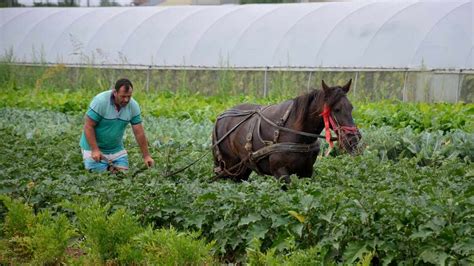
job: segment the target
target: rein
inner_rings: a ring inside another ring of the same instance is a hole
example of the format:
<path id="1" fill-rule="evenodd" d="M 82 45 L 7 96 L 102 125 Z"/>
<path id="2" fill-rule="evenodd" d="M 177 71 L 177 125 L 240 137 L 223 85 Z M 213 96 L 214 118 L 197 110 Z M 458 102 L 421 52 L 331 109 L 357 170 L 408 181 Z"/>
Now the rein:
<path id="1" fill-rule="evenodd" d="M 230 116 L 245 116 L 243 120 L 242 120 L 238 123 L 214 144 L 209 148 L 207 152 L 206 152 L 200 157 L 184 167 L 181 168 L 165 175 L 162 177 L 165 178 L 170 177 L 182 172 L 201 160 L 208 154 L 212 151 L 212 149 L 222 142 L 225 138 L 229 135 L 243 123 L 253 116 L 253 114 L 257 112 L 255 111 L 250 111 L 252 112 L 238 113 L 231 115 L 227 115 Z M 133 177 L 140 172 L 138 170 L 133 176 Z M 222 118 L 222 116 L 221 115 L 218 119 Z"/>
<path id="2" fill-rule="evenodd" d="M 259 111 L 258 113 L 262 119 L 268 123 L 272 126 L 280 130 L 285 131 L 299 135 L 315 138 L 320 138 L 328 140 L 328 137 L 326 133 L 326 136 L 316 134 L 300 131 L 295 130 L 285 127 L 280 126 L 275 123 L 266 117 Z M 337 138 L 331 138 L 329 134 L 329 139 L 331 142 L 337 140 Z"/>

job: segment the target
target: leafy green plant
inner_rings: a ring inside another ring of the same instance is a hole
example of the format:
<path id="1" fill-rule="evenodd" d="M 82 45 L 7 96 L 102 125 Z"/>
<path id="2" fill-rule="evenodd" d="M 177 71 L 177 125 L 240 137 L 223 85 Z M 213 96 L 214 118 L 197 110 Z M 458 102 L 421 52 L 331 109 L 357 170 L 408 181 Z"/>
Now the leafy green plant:
<path id="1" fill-rule="evenodd" d="M 257 266 L 262 266 L 269 265 L 267 266 L 280 265 L 281 263 L 281 258 L 276 257 L 275 254 L 276 250 L 275 249 L 271 249 L 267 250 L 268 251 L 264 253 L 260 251 L 261 243 L 261 241 L 255 238 L 251 241 L 251 242 L 249 247 L 246 249 L 247 255 L 247 259 L 248 265 Z"/>
<path id="2" fill-rule="evenodd" d="M 77 235 L 74 229 L 65 215 L 61 214 L 54 218 L 49 211 L 45 210 L 38 214 L 36 218 L 36 223 L 31 232 L 31 246 L 33 253 L 33 264 L 53 264 L 63 262 L 65 258 L 65 252 L 71 239 L 72 238 Z"/>
<path id="3" fill-rule="evenodd" d="M 30 229 L 33 225 L 35 221 L 35 217 L 33 213 L 33 209 L 27 204 L 19 200 L 15 200 L 5 195 L 0 195 L 0 199 L 8 210 L 3 227 L 3 233 L 6 238 L 18 237 L 26 236 L 30 234 Z"/>
<path id="4" fill-rule="evenodd" d="M 5 247 L 0 253 L 0 258 L 4 256 L 7 258 L 1 262 L 10 263 L 29 262 L 36 264 L 52 264 L 64 262 L 65 251 L 71 238 L 76 235 L 74 230 L 64 214 L 55 217 L 48 211 L 42 211 L 35 216 L 31 207 L 25 203 L 10 198 L 4 195 L 0 195 L 0 198 L 6 206 L 8 211 L 3 228 L 5 238 L 0 245 Z"/>
<path id="5" fill-rule="evenodd" d="M 119 261 L 126 264 L 135 263 L 143 264 L 164 265 L 210 265 L 215 264 L 214 258 L 211 256 L 212 252 L 213 243 L 205 243 L 205 241 L 198 239 L 198 233 L 185 234 L 177 232 L 174 228 L 154 230 L 149 226 L 146 230 L 132 238 L 130 242 L 124 245 L 119 248 Z"/>
<path id="6" fill-rule="evenodd" d="M 66 204 L 66 206 L 74 210 L 77 218 L 78 226 L 80 231 L 85 237 L 85 244 L 91 254 L 98 256 L 104 262 L 117 258 L 118 254 L 118 250 L 120 246 L 130 241 L 131 238 L 141 232 L 142 230 L 135 217 L 121 207 L 109 216 L 108 213 L 110 206 L 109 204 L 102 206 L 98 200 L 85 199 L 76 204 Z"/>
<path id="7" fill-rule="evenodd" d="M 307 265 L 335 265 L 337 264 L 333 261 L 327 259 L 330 257 L 329 251 L 331 250 L 329 248 L 325 248 L 318 246 L 314 246 L 307 249 L 301 250 L 297 250 L 292 253 L 286 258 L 284 265 L 290 266 Z"/>
<path id="8" fill-rule="evenodd" d="M 83 215 L 68 213 L 79 226 L 78 232 L 86 236 L 83 241 L 76 242 L 77 249 L 85 253 L 76 259 L 66 258 L 71 264 L 130 263 L 157 259 L 159 251 L 148 253 L 134 247 L 157 243 L 155 233 L 137 226 L 151 224 L 158 228 L 175 228 L 180 231 L 200 231 L 200 241 L 214 242 L 213 251 L 224 262 L 245 262 L 246 257 L 254 256 L 256 262 L 272 261 L 297 264 L 304 261 L 349 264 L 375 262 L 413 265 L 427 263 L 472 264 L 472 194 L 473 164 L 472 105 L 452 104 L 429 105 L 392 102 L 355 104 L 355 120 L 361 127 L 365 151 L 357 156 L 338 155 L 317 158 L 312 179 L 294 179 L 286 191 L 281 191 L 281 185 L 271 177 L 253 175 L 247 182 L 235 183 L 224 180 L 209 182 L 212 175 L 212 157 L 208 155 L 190 168 L 172 177 L 163 178 L 168 173 L 192 162 L 209 150 L 213 116 L 234 104 L 254 99 L 248 96 L 210 97 L 192 93 L 165 92 L 136 95 L 143 107 L 145 127 L 156 166 L 144 171 L 136 171 L 142 167 L 140 151 L 130 131 L 126 133 L 125 142 L 130 158 L 130 171 L 119 175 L 95 174 L 84 171 L 78 143 L 83 121 L 83 110 L 77 111 L 82 102 L 87 106 L 89 99 L 69 99 L 73 92 L 55 91 L 41 88 L 35 98 L 25 90 L 19 89 L 19 97 L 15 98 L 13 89 L 0 96 L 6 99 L 5 106 L 15 106 L 0 109 L 0 152 L 0 193 L 24 198 L 38 209 L 48 208 L 55 218 L 66 210 L 60 202 L 84 195 L 98 200 L 91 211 L 84 205 Z M 31 238 L 22 247 L 29 253 L 24 258 L 33 259 Z M 277 95 L 270 100 L 255 99 L 261 103 L 278 101 Z M 252 246 L 253 238 L 260 242 L 257 249 Z M 62 103 L 63 99 L 71 100 L 71 106 Z M 27 110 L 33 98 L 38 101 Z M 247 255 L 249 246 L 256 252 Z M 82 227 L 81 219 L 91 226 Z M 190 251 L 200 250 L 193 245 Z M 108 202 L 105 207 L 97 202 Z M 3 246 L 9 243 L 1 240 Z"/>
<path id="9" fill-rule="evenodd" d="M 31 231 L 35 221 L 35 217 L 32 208 L 25 203 L 19 200 L 15 200 L 5 195 L 0 195 L 0 199 L 3 203 L 8 211 L 6 215 L 4 224 L 3 225 L 3 231 L 4 239 L 2 239 L 0 245 L 4 248 L 0 253 L 2 257 L 11 258 L 11 261 L 22 262 L 30 260 L 33 256 L 31 245 Z"/>

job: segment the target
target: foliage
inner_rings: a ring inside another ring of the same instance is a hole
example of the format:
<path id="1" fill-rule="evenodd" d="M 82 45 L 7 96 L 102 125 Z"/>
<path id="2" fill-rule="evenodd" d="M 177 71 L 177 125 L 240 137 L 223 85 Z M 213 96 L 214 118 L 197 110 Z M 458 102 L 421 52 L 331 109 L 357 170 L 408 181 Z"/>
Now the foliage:
<path id="1" fill-rule="evenodd" d="M 65 253 L 70 239 L 76 235 L 75 229 L 73 228 L 68 219 L 63 213 L 54 218 L 49 211 L 46 210 L 39 213 L 36 218 L 37 220 L 35 225 L 32 229 L 31 246 L 34 255 L 32 263 L 37 264 L 51 264 L 63 262 L 64 260 Z"/>
<path id="2" fill-rule="evenodd" d="M 0 262 L 5 263 L 18 263 L 30 261 L 34 264 L 53 264 L 63 262 L 66 249 L 69 240 L 76 234 L 65 214 L 61 214 L 55 217 L 47 210 L 42 211 L 35 216 L 31 207 L 21 201 L 12 199 L 4 195 L 0 195 L 3 202 L 8 210 L 8 214 L 6 215 L 3 230 L 5 237 L 1 242 L 3 248 L 0 254 Z"/>
<path id="3" fill-rule="evenodd" d="M 4 239 L 0 243 L 1 250 L 0 257 L 4 261 L 0 261 L 2 264 L 9 257 L 15 258 L 12 261 L 22 262 L 23 260 L 34 257 L 31 246 L 31 227 L 33 226 L 35 218 L 32 208 L 26 204 L 18 200 L 14 200 L 9 197 L 4 195 L 0 195 L 0 199 L 3 203 L 9 212 L 6 216 L 3 226 Z"/>
<path id="4" fill-rule="evenodd" d="M 202 239 L 198 239 L 199 235 L 197 233 L 189 234 L 178 233 L 174 228 L 155 230 L 149 227 L 133 238 L 128 244 L 120 246 L 119 255 L 119 262 L 126 264 L 136 263 L 150 265 L 211 265 L 216 263 L 211 255 L 212 243 L 208 244 Z"/>
<path id="5" fill-rule="evenodd" d="M 433 131 L 440 130 L 444 132 L 460 129 L 470 132 L 474 132 L 474 106 L 471 104 L 458 103 L 460 104 L 436 103 L 437 104 L 420 103 L 383 102 L 367 103 L 359 105 L 355 104 L 356 108 L 354 114 L 357 123 L 363 127 L 372 126 L 376 127 L 387 126 L 398 128 L 403 128 L 410 127 L 418 133 L 425 131 Z"/>
<path id="6" fill-rule="evenodd" d="M 411 128 L 377 127 L 365 128 L 362 133 L 366 144 L 365 152 L 357 156 L 322 157 L 316 160 L 314 178 L 298 180 L 294 178 L 287 191 L 282 191 L 278 182 L 271 178 L 252 175 L 249 182 L 236 183 L 224 181 L 210 182 L 212 162 L 209 154 L 191 168 L 176 176 L 164 179 L 164 175 L 199 158 L 210 146 L 211 121 L 196 122 L 180 119 L 145 117 L 144 123 L 157 166 L 146 171 L 138 171 L 142 167 L 140 152 L 130 132 L 126 133 L 125 144 L 129 149 L 131 172 L 114 176 L 84 172 L 77 145 L 82 126 L 82 115 L 66 114 L 48 111 L 31 111 L 16 109 L 1 109 L 0 131 L 2 156 L 0 162 L 4 171 L 0 173 L 0 185 L 2 193 L 25 198 L 37 208 L 48 208 L 54 212 L 63 212 L 62 201 L 73 200 L 78 196 L 88 196 L 109 204 L 82 216 L 87 223 L 96 224 L 83 231 L 93 235 L 109 234 L 106 239 L 128 239 L 138 245 L 146 245 L 136 238 L 143 230 L 134 231 L 137 224 L 153 224 L 159 228 L 172 226 L 180 231 L 197 230 L 209 241 L 215 241 L 214 248 L 223 261 L 245 261 L 249 245 L 256 239 L 261 242 L 259 251 L 271 260 L 291 262 L 299 257 L 289 257 L 316 246 L 321 257 L 328 261 L 360 262 L 371 254 L 382 262 L 417 263 L 439 260 L 455 263 L 470 262 L 473 252 L 470 245 L 472 223 L 469 215 L 472 208 L 472 182 L 474 170 L 472 164 L 473 134 L 457 130 L 452 132 L 432 131 L 417 132 Z M 83 244 L 86 250 L 98 249 L 100 245 L 107 246 L 103 252 L 93 252 L 99 260 L 143 261 L 150 258 L 127 245 L 128 241 L 114 240 L 124 245 L 110 244 L 112 240 L 91 242 L 94 237 L 88 236 Z M 109 214 L 125 207 L 132 211 L 138 220 L 122 219 L 111 227 Z M 436 257 L 432 254 L 449 254 L 449 257 Z"/>
<path id="7" fill-rule="evenodd" d="M 76 212 L 75 218 L 78 228 L 74 227 L 64 213 L 54 216 L 49 210 L 45 209 L 34 215 L 31 206 L 19 200 L 13 199 L 5 195 L 0 195 L 0 199 L 4 203 L 8 210 L 3 228 L 4 238 L 0 238 L 0 264 L 19 264 L 24 263 L 38 265 L 54 265 L 66 263 L 75 265 L 106 264 L 120 263 L 129 264 L 178 265 L 213 265 L 215 261 L 212 255 L 212 243 L 208 244 L 199 238 L 199 233 L 187 233 L 177 232 L 174 228 L 155 230 L 149 226 L 144 230 L 138 223 L 136 217 L 121 207 L 109 215 L 109 205 L 101 205 L 97 199 L 93 200 L 89 198 L 77 198 L 78 203 L 65 202 L 60 205 Z M 82 238 L 77 238 L 78 233 L 82 234 Z"/>
<path id="8" fill-rule="evenodd" d="M 354 102 L 355 110 L 353 115 L 358 126 L 364 128 L 389 126 L 399 129 L 410 127 L 417 133 L 424 131 L 438 131 L 449 132 L 458 129 L 469 132 L 474 131 L 474 104 L 460 103 L 456 104 L 440 103 L 433 104 L 421 103 L 406 103 L 394 101 L 382 101 L 373 103 Z M 281 94 L 264 99 L 248 95 L 230 96 L 206 96 L 198 93 L 165 91 L 154 93 L 148 93 L 138 90 L 134 93 L 134 97 L 140 103 L 144 116 L 164 117 L 183 120 L 190 119 L 195 122 L 214 121 L 218 114 L 241 103 L 273 104 L 298 95 L 291 95 Z M 0 107 L 7 107 L 33 109 L 44 109 L 67 113 L 83 114 L 95 94 L 99 93 L 102 89 L 90 90 L 73 90 L 69 89 L 55 90 L 43 88 L 39 89 L 5 89 L 0 96 Z M 44 76 L 48 76 L 47 72 Z"/>
<path id="9" fill-rule="evenodd" d="M 134 217 L 122 208 L 117 209 L 114 213 L 109 216 L 108 213 L 110 205 L 101 206 L 100 202 L 97 199 L 93 200 L 83 200 L 79 203 L 66 205 L 74 210 L 76 215 L 79 229 L 85 236 L 85 244 L 91 254 L 96 255 L 104 262 L 118 257 L 118 250 L 120 246 L 129 242 L 133 236 L 137 235 L 142 229 Z"/>
<path id="10" fill-rule="evenodd" d="M 404 129 L 396 129 L 387 126 L 378 128 L 372 127 L 362 130 L 364 144 L 366 153 L 375 153 L 383 160 L 398 160 L 404 158 L 413 158 L 420 166 L 433 165 L 437 165 L 457 159 L 472 162 L 474 155 L 474 134 L 457 130 L 447 133 L 440 131 L 432 131 L 434 132 L 424 131 L 417 134 L 416 131 L 409 127 Z"/>
<path id="11" fill-rule="evenodd" d="M 6 238 L 11 238 L 17 236 L 25 236 L 29 234 L 29 230 L 34 222 L 35 217 L 34 217 L 32 208 L 26 204 L 18 200 L 14 200 L 4 195 L 0 195 L 0 199 L 3 203 L 9 212 L 5 219 L 3 226 L 3 231 Z"/>
<path id="12" fill-rule="evenodd" d="M 141 103 L 150 150 L 157 164 L 154 168 L 143 170 L 140 152 L 130 131 L 125 132 L 125 145 L 129 152 L 131 166 L 129 172 L 116 175 L 96 174 L 84 171 L 78 144 L 83 122 L 83 113 L 96 91 L 55 90 L 42 88 L 51 81 L 46 70 L 42 85 L 35 89 L 8 88 L 0 97 L 0 138 L 4 140 L 0 144 L 0 193 L 16 198 L 23 198 L 37 210 L 58 217 L 65 213 L 74 219 L 78 233 L 86 236 L 83 241 L 76 241 L 72 249 L 88 253 L 77 258 L 67 258 L 67 264 L 125 263 L 164 263 L 198 261 L 205 264 L 214 264 L 210 250 L 219 256 L 222 262 L 247 262 L 254 265 L 341 264 L 395 263 L 400 264 L 472 264 L 474 257 L 472 242 L 473 169 L 474 144 L 472 104 L 410 104 L 398 102 L 355 103 L 354 117 L 361 128 L 364 151 L 356 156 L 338 155 L 318 158 L 311 179 L 294 179 L 284 192 L 281 184 L 272 178 L 252 175 L 248 182 L 235 183 L 224 180 L 211 182 L 213 165 L 209 150 L 213 120 L 219 112 L 241 102 L 253 101 L 265 104 L 281 101 L 280 96 L 271 95 L 268 99 L 257 99 L 250 96 L 209 97 L 185 91 L 146 94 L 138 91 L 134 96 Z M 2 247 L 13 242 L 26 261 L 35 259 L 33 246 L 44 247 L 44 254 L 64 249 L 58 244 L 50 249 L 45 245 L 33 244 L 31 234 L 39 234 L 36 243 L 45 243 L 45 237 L 27 225 L 37 223 L 38 218 L 27 218 L 32 209 L 23 204 L 16 207 L 17 216 L 7 214 L 6 209 L 0 205 L 0 221 L 4 221 L 5 235 L 28 235 L 28 241 L 16 242 L 1 241 Z M 55 230 L 66 236 L 68 231 L 48 228 L 67 228 L 64 221 L 55 220 L 57 227 L 51 222 L 41 222 L 44 234 L 50 236 Z M 194 161 L 204 155 L 204 159 L 176 176 L 163 178 L 169 173 Z M 61 202 L 77 200 L 78 195 L 97 199 L 65 208 Z M 222 76 L 222 86 L 229 86 L 232 72 Z M 162 261 L 164 252 L 173 254 L 171 261 Z M 172 228 L 155 230 L 140 226 L 152 224 L 156 228 Z M 283 76 L 280 83 L 282 91 L 287 84 Z M 199 231 L 189 235 L 182 231 Z M 36 257 L 37 261 L 47 259 Z"/>
<path id="13" fill-rule="evenodd" d="M 264 252 L 260 251 L 261 242 L 256 239 L 254 239 L 251 244 L 247 249 L 247 253 L 248 259 L 247 261 L 249 265 L 283 265 L 288 266 L 311 265 L 335 265 L 335 262 L 328 260 L 329 255 L 328 253 L 329 249 L 318 246 L 314 246 L 307 249 L 296 250 L 292 250 L 288 255 L 277 255 L 275 249 L 271 249 Z"/>
<path id="14" fill-rule="evenodd" d="M 248 265 L 257 266 L 263 266 L 267 265 L 271 266 L 276 265 L 280 265 L 281 263 L 277 257 L 275 257 L 275 253 L 276 251 L 275 249 L 271 249 L 264 253 L 260 251 L 261 241 L 257 240 L 259 239 L 254 238 L 251 242 L 249 247 L 247 249 Z"/>

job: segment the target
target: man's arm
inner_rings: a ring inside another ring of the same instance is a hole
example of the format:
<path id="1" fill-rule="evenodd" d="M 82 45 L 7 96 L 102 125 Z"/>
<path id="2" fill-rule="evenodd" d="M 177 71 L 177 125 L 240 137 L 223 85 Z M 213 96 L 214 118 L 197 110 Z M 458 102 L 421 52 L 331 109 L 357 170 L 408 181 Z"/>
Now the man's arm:
<path id="1" fill-rule="evenodd" d="M 89 145 L 91 148 L 91 156 L 95 161 L 99 161 L 101 160 L 101 156 L 100 151 L 97 144 L 96 138 L 95 129 L 94 129 L 97 124 L 97 123 L 86 115 L 85 119 L 84 130 L 85 136 Z"/>
<path id="2" fill-rule="evenodd" d="M 132 129 L 135 136 L 137 142 L 141 150 L 145 164 L 145 165 L 149 167 L 153 165 L 154 161 L 151 157 L 148 150 L 148 144 L 142 124 L 138 124 L 132 125 Z"/>

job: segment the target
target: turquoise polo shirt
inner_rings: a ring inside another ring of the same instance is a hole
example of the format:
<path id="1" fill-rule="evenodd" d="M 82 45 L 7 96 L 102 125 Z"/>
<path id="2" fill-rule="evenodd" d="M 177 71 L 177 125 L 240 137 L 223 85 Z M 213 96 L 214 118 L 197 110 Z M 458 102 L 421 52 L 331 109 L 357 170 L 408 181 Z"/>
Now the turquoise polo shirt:
<path id="1" fill-rule="evenodd" d="M 100 151 L 105 154 L 110 154 L 118 152 L 124 149 L 123 140 L 123 135 L 128 124 L 136 125 L 142 122 L 139 105 L 132 97 L 129 103 L 124 107 L 120 108 L 120 111 L 117 111 L 113 100 L 113 94 L 112 90 L 108 90 L 97 95 L 93 98 L 86 115 L 97 123 L 95 128 L 96 140 Z M 90 146 L 83 130 L 80 142 L 80 147 L 85 150 L 91 150 Z"/>

